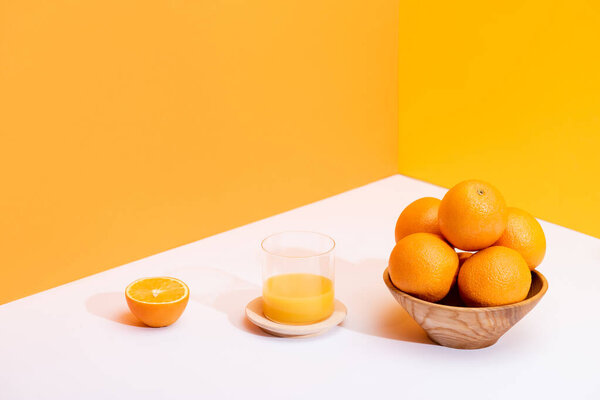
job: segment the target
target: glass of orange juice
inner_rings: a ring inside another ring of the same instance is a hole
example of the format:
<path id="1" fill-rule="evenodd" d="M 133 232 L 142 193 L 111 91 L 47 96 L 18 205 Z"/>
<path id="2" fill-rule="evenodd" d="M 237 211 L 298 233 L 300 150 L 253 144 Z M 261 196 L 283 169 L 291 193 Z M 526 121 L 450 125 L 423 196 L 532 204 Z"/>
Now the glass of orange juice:
<path id="1" fill-rule="evenodd" d="M 264 239 L 261 244 L 262 249 L 263 309 L 264 315 L 269 319 L 279 323 L 304 325 L 315 323 L 328 318 L 334 312 L 334 275 L 335 263 L 334 254 L 335 242 L 331 237 L 319 233 L 304 231 L 289 231 L 274 234 Z"/>

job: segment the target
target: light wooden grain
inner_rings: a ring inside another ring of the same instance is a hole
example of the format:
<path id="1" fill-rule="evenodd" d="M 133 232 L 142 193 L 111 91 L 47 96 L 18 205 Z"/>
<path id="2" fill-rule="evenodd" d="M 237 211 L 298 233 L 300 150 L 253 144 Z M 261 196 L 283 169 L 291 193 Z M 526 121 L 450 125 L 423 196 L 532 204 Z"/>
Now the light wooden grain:
<path id="1" fill-rule="evenodd" d="M 475 349 L 487 347 L 496 343 L 498 339 L 535 307 L 547 291 L 548 283 L 544 276 L 536 270 L 532 271 L 532 284 L 527 298 L 521 302 L 504 306 L 492 307 L 473 307 L 457 306 L 460 302 L 455 295 L 444 300 L 445 304 L 431 303 L 412 296 L 396 288 L 392 283 L 389 277 L 388 269 L 385 269 L 383 278 L 389 290 L 394 297 L 417 323 L 422 327 L 433 341 L 444 346 L 462 349 Z"/>
<path id="2" fill-rule="evenodd" d="M 298 338 L 315 336 L 326 332 L 333 327 L 343 322 L 347 314 L 347 310 L 344 304 L 336 299 L 334 311 L 330 317 L 317 323 L 305 325 L 293 325 L 278 323 L 265 317 L 263 311 L 263 302 L 262 297 L 257 297 L 246 306 L 246 315 L 249 321 L 256 325 L 269 334 L 280 337 L 293 337 Z"/>

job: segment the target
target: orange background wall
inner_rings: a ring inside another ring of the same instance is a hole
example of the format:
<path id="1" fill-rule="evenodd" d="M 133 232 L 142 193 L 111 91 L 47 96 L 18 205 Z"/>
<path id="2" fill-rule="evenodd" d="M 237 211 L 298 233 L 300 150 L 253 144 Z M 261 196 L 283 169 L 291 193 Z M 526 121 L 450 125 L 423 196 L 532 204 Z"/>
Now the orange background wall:
<path id="1" fill-rule="evenodd" d="M 277 1 L 273 0 L 184 2 L 112 1 L 0 1 L 0 153 L 1 194 L 0 237 L 2 260 L 0 303 L 8 301 L 131 261 L 385 177 L 397 172 L 398 70 L 397 59 L 398 5 L 393 1 Z"/>
<path id="2" fill-rule="evenodd" d="M 600 237 L 600 22 L 600 2 L 593 0 L 512 0 L 491 2 L 470 0 L 444 1 L 405 0 L 400 3 L 399 107 L 400 111 L 399 169 L 401 173 L 449 187 L 466 178 L 477 177 L 493 182 L 504 194 L 510 204 L 527 209 L 538 217 L 596 236 Z"/>
<path id="3" fill-rule="evenodd" d="M 346 190 L 397 172 L 449 187 L 468 176 L 494 181 L 512 205 L 528 209 L 536 216 L 600 237 L 599 189 L 600 109 L 600 3 L 588 0 L 428 1 L 315 1 L 206 1 L 200 2 L 86 1 L 0 0 L 0 247 L 3 256 L 0 304 Z"/>

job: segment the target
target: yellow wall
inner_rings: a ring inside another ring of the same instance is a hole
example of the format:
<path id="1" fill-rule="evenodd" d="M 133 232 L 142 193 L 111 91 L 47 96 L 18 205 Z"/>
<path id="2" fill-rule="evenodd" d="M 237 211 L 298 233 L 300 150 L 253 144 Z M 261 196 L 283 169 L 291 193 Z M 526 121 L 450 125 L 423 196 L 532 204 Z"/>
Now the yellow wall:
<path id="1" fill-rule="evenodd" d="M 21 297 L 331 195 L 397 172 L 397 34 L 398 6 L 392 1 L 290 1 L 268 0 L 238 1 L 189 1 L 94 0 L 82 1 L 4 0 L 0 2 L 0 165 L 2 191 L 0 197 L 1 288 L 0 303 Z"/>
<path id="2" fill-rule="evenodd" d="M 437 1 L 401 1 L 400 17 L 399 102 L 400 113 L 399 168 L 401 173 L 449 187 L 467 177 L 479 177 L 495 183 L 504 193 L 509 203 L 529 210 L 539 217 L 586 233 L 600 237 L 600 72 L 600 2 L 579 0 Z"/>

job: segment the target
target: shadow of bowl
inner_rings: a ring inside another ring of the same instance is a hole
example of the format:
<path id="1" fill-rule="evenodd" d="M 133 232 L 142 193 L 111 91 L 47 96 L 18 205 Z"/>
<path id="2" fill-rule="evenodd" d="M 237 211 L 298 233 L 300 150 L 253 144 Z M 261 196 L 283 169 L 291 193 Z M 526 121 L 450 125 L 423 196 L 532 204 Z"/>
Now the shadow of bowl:
<path id="1" fill-rule="evenodd" d="M 491 346 L 530 311 L 536 306 L 548 289 L 548 284 L 546 278 L 536 270 L 532 270 L 532 282 L 530 290 L 525 300 L 509 305 L 493 307 L 469 307 L 434 303 L 422 300 L 400 290 L 393 285 L 386 267 L 383 276 L 384 282 L 393 296 L 416 322 L 424 329 L 431 340 L 443 346 L 461 349 L 477 349 Z"/>

